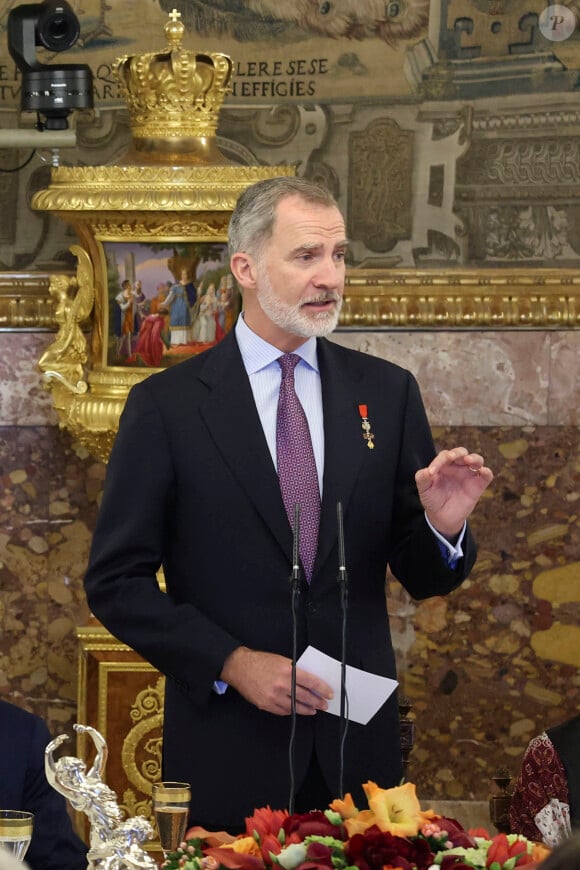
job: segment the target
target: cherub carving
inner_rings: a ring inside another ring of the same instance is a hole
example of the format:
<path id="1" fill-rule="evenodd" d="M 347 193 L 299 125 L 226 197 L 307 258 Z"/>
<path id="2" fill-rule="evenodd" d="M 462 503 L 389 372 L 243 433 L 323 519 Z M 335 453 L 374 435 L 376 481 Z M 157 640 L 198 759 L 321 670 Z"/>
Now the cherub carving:
<path id="1" fill-rule="evenodd" d="M 48 290 L 56 302 L 55 316 L 59 325 L 59 329 L 55 339 L 41 357 L 38 364 L 43 372 L 46 380 L 56 379 L 74 393 L 83 393 L 87 391 L 84 366 L 87 360 L 87 341 L 81 327 L 92 311 L 95 296 L 93 267 L 88 253 L 80 246 L 74 245 L 70 250 L 77 258 L 77 268 L 76 279 L 60 272 L 51 276 Z M 73 297 L 70 293 L 70 289 L 77 289 Z"/>

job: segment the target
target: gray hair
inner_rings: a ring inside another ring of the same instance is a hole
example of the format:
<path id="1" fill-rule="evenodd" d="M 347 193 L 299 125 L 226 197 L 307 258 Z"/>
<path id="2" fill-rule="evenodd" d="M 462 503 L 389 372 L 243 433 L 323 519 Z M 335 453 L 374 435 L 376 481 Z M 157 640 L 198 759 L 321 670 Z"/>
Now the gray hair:
<path id="1" fill-rule="evenodd" d="M 230 256 L 238 252 L 245 252 L 257 257 L 262 246 L 272 235 L 278 204 L 284 199 L 296 195 L 308 203 L 329 207 L 339 207 L 332 194 L 325 187 L 301 177 L 288 177 L 282 176 L 262 180 L 246 188 L 239 197 L 230 219 L 228 233 L 228 248 Z"/>

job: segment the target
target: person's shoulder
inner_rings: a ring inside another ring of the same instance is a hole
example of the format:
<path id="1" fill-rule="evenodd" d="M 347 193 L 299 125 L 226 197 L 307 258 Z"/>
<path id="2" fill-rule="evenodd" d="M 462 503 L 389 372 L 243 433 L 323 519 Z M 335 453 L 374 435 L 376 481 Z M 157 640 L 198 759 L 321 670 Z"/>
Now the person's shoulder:
<path id="1" fill-rule="evenodd" d="M 370 375 L 384 376 L 406 379 L 413 376 L 409 370 L 391 361 L 368 352 L 342 345 L 333 339 L 319 339 L 319 353 L 326 355 L 346 366 L 355 370 L 359 369 Z"/>
<path id="2" fill-rule="evenodd" d="M 31 740 L 33 736 L 37 739 L 47 740 L 50 737 L 48 727 L 43 719 L 36 714 L 28 711 L 12 703 L 0 699 L 0 729 L 3 733 L 8 732 L 16 736 L 17 734 L 22 741 Z"/>
<path id="3" fill-rule="evenodd" d="M 31 724 L 38 720 L 42 721 L 37 715 L 26 710 L 13 703 L 4 700 L 0 700 L 0 719 L 3 721 L 9 720 L 16 725 L 17 724 Z"/>
<path id="4" fill-rule="evenodd" d="M 180 389 L 185 386 L 190 387 L 206 368 L 210 368 L 221 359 L 228 358 L 233 348 L 231 336 L 229 334 L 217 344 L 210 348 L 192 356 L 185 360 L 161 371 L 155 372 L 136 385 L 132 390 L 139 389 L 151 390 L 155 395 L 161 395 L 166 392 L 171 392 L 175 389 Z"/>
<path id="5" fill-rule="evenodd" d="M 555 742 L 560 739 L 568 740 L 572 739 L 575 741 L 580 740 L 580 713 L 561 723 L 547 729 L 547 733 L 551 740 Z"/>
<path id="6" fill-rule="evenodd" d="M 571 729 L 578 729 L 580 732 L 580 712 L 578 714 L 567 720 L 564 724 Z"/>

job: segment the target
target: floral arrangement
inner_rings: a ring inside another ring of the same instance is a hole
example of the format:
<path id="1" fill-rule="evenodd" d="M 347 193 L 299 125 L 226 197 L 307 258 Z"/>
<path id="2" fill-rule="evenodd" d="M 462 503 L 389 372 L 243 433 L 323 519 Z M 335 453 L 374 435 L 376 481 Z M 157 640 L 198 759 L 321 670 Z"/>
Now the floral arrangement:
<path id="1" fill-rule="evenodd" d="M 162 865 L 163 870 L 299 870 L 474 870 L 512 870 L 522 868 L 529 870 L 539 867 L 549 850 L 520 836 L 500 834 L 493 836 L 483 829 L 465 831 L 457 821 L 436 815 L 432 810 L 421 811 L 414 784 L 409 783 L 390 789 L 383 789 L 370 781 L 363 786 L 369 809 L 358 810 L 350 795 L 332 802 L 327 810 L 291 815 L 286 811 L 261 808 L 246 820 L 246 833 L 235 837 L 222 832 L 217 835 L 196 827 L 189 830 L 183 843 Z"/>

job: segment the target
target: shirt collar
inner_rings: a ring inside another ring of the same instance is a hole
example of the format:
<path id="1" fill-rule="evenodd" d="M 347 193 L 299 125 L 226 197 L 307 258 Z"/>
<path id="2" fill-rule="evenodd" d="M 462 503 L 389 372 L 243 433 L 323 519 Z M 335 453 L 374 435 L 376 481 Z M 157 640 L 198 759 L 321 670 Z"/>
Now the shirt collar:
<path id="1" fill-rule="evenodd" d="M 237 321 L 235 329 L 236 338 L 248 376 L 254 374 L 268 366 L 282 355 L 280 349 L 267 342 L 249 328 L 246 324 L 242 314 Z M 313 337 L 308 339 L 294 351 L 311 368 L 318 372 L 317 347 L 317 340 Z"/>

